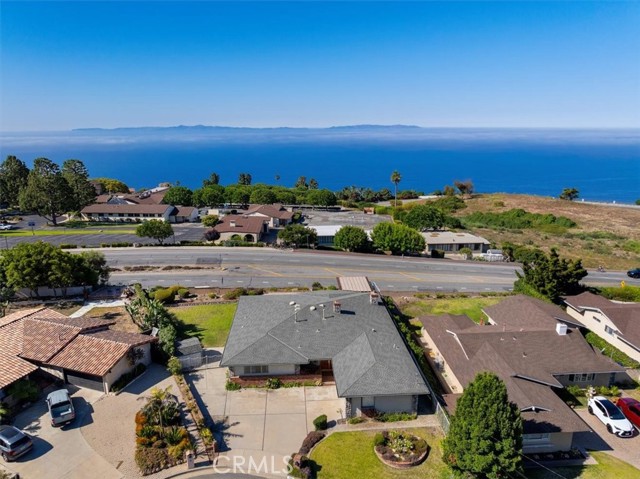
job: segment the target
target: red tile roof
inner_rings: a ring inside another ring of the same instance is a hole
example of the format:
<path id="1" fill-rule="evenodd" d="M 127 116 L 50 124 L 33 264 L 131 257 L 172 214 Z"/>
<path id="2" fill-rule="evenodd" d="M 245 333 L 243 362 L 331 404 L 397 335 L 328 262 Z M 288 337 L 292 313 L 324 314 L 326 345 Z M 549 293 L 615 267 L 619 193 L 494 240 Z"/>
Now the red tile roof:
<path id="1" fill-rule="evenodd" d="M 0 353 L 0 364 L 2 365 L 0 368 L 0 389 L 5 387 L 33 372 L 39 369 L 31 363 L 10 354 Z"/>
<path id="2" fill-rule="evenodd" d="M 88 374 L 103 376 L 108 373 L 127 352 L 132 347 L 155 341 L 156 337 L 130 333 L 111 331 L 98 332 L 79 335 L 54 357 L 48 361 L 50 365 Z"/>

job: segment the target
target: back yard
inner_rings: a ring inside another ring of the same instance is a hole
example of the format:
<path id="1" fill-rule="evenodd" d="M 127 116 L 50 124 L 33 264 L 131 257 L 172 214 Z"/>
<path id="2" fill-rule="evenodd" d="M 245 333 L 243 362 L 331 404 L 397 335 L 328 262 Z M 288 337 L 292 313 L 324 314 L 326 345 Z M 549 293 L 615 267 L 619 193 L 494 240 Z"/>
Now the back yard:
<path id="1" fill-rule="evenodd" d="M 481 309 L 498 303 L 504 299 L 505 295 L 487 296 L 488 295 L 470 297 L 457 295 L 446 295 L 440 294 L 436 295 L 420 294 L 411 297 L 403 296 L 394 298 L 402 313 L 412 318 L 416 318 L 426 315 L 439 315 L 448 313 L 456 315 L 468 315 L 473 321 L 478 322 L 486 318 Z"/>

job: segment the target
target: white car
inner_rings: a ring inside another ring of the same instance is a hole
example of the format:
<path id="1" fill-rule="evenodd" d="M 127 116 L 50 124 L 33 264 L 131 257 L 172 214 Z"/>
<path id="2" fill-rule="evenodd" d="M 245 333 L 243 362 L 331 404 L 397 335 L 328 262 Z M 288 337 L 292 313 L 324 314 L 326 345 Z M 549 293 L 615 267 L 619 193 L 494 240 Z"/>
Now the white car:
<path id="1" fill-rule="evenodd" d="M 609 432 L 620 437 L 632 437 L 634 434 L 634 427 L 628 419 L 624 415 L 620 409 L 608 399 L 602 396 L 596 396 L 588 399 L 588 409 L 589 413 L 594 415 L 605 424 Z"/>
<path id="2" fill-rule="evenodd" d="M 11 230 L 17 228 L 14 225 L 10 224 L 3 224 L 1 225 L 0 226 L 0 230 Z"/>

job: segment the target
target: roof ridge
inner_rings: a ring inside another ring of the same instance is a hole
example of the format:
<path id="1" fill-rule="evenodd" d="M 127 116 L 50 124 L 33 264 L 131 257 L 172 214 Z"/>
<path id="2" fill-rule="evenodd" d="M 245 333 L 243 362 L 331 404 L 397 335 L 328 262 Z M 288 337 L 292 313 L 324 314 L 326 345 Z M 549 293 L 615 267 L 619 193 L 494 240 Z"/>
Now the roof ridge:
<path id="1" fill-rule="evenodd" d="M 358 377 L 353 380 L 343 392 L 343 394 L 346 394 L 348 390 L 377 364 L 374 351 L 367 335 L 366 332 L 363 332 L 358 336 L 350 343 L 337 353 L 336 356 L 340 354 L 345 350 L 350 347 L 364 335 L 370 353 L 373 357 L 373 361 Z"/>

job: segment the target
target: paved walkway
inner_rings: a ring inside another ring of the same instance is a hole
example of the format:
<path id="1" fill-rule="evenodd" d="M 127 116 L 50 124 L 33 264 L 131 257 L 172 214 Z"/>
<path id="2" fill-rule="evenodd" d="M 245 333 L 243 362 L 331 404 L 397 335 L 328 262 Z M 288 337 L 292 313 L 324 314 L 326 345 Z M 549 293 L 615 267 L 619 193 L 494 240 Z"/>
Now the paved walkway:
<path id="1" fill-rule="evenodd" d="M 99 307 L 119 307 L 125 304 L 123 300 L 106 300 L 102 301 L 98 301 L 88 302 L 84 304 L 81 308 L 70 315 L 71 318 L 78 318 L 83 316 L 94 308 Z"/>

